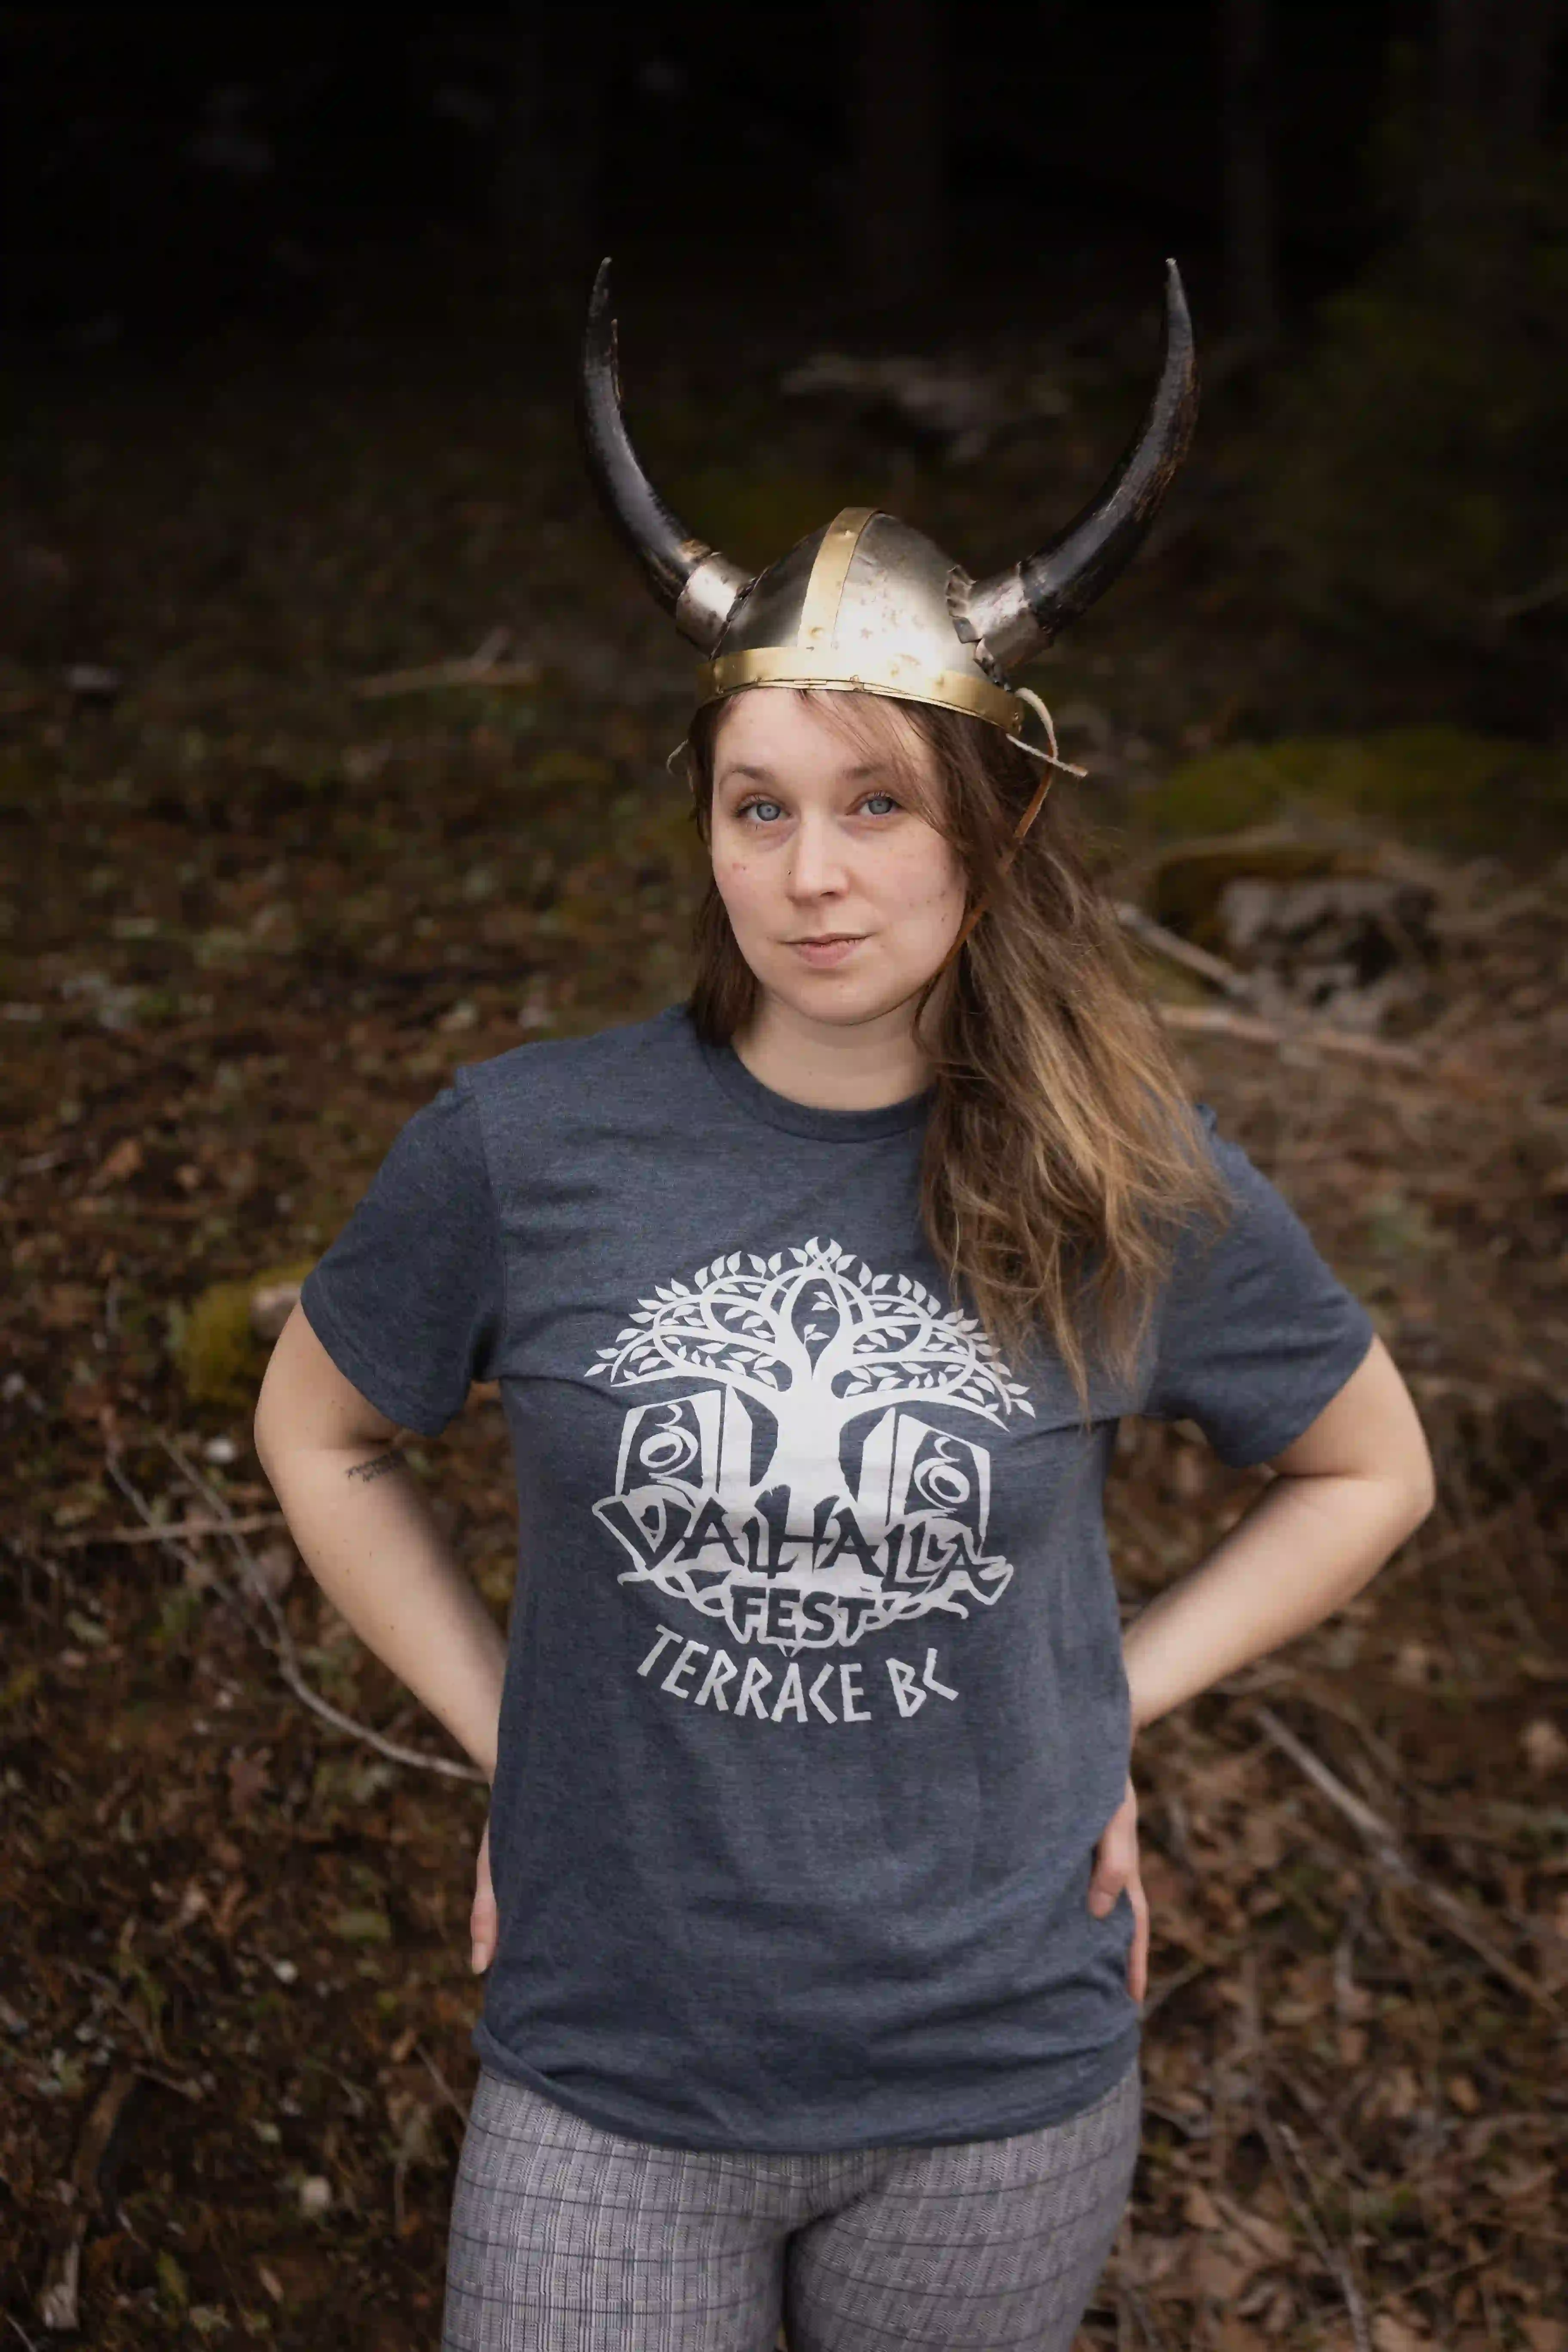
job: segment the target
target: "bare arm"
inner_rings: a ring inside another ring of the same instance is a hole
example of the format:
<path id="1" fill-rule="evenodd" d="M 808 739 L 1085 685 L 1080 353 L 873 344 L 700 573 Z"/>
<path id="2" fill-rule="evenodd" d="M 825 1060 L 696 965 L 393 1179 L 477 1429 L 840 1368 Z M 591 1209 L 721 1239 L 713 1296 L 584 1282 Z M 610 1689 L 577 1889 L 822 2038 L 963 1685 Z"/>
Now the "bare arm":
<path id="1" fill-rule="evenodd" d="M 1270 1652 L 1330 1616 L 1367 1582 L 1434 1507 L 1435 1481 L 1428 1448 L 1410 1394 L 1381 1339 L 1374 1337 L 1366 1359 L 1313 1423 L 1270 1464 L 1277 1475 L 1200 1565 L 1152 1600 L 1128 1627 L 1123 1644 L 1135 1732 L 1245 1664 Z"/>
<path id="2" fill-rule="evenodd" d="M 297 1305 L 276 1344 L 258 1401 L 254 1422 L 256 1449 L 302 1557 L 316 1580 L 363 1641 L 439 1720 L 488 1778 L 494 1775 L 506 1643 L 474 1584 L 457 1564 L 420 1488 L 396 1449 L 397 1428 L 342 1374 Z"/>

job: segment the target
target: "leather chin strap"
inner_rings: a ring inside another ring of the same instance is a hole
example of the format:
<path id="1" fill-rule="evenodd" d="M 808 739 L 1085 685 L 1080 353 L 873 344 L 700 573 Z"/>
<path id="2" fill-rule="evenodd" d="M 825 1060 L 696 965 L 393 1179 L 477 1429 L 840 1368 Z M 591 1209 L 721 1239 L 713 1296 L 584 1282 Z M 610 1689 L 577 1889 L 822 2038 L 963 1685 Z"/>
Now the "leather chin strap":
<path id="1" fill-rule="evenodd" d="M 1060 770 L 1082 780 L 1088 773 L 1083 768 L 1059 760 L 1054 723 L 1043 700 L 1032 689 L 1016 688 L 1018 697 L 1032 706 L 1041 720 L 1048 746 L 1047 751 L 1016 739 L 1016 748 L 1041 761 L 1047 771 Z M 1047 772 L 1019 821 L 999 864 L 1004 875 L 1011 866 L 1026 834 L 1037 815 L 1054 778 Z M 989 897 L 984 895 L 972 908 L 933 977 L 939 977 L 953 961 L 989 904 Z"/>

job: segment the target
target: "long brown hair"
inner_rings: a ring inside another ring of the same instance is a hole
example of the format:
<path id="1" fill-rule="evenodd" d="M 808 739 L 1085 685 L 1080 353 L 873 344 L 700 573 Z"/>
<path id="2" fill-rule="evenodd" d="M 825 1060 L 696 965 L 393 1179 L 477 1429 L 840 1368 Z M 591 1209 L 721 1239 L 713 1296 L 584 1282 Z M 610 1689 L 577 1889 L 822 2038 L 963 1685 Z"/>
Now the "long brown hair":
<path id="1" fill-rule="evenodd" d="M 897 774 L 905 798 L 952 843 L 964 870 L 969 908 L 984 897 L 986 908 L 959 952 L 935 1012 L 936 973 L 919 992 L 915 1035 L 931 1062 L 936 1090 L 922 1151 L 921 1202 L 923 1228 L 956 1304 L 978 1316 L 993 1345 L 1015 1363 L 1042 1322 L 1068 1370 L 1085 1420 L 1090 1415 L 1090 1349 L 1117 1381 L 1132 1378 L 1184 1221 L 1223 1220 L 1229 1201 L 1111 903 L 1090 875 L 1088 833 L 1054 788 L 1009 865 L 1010 836 L 1038 786 L 1037 765 L 994 726 L 955 711 L 873 695 L 795 688 L 826 721 L 865 743 Z M 697 970 L 689 1008 L 699 1034 L 721 1045 L 746 1027 L 760 987 L 741 952 L 711 877 L 694 926 Z M 726 701 L 700 708 L 688 730 L 696 820 L 710 843 L 714 756 Z M 936 802 L 911 749 L 911 735 L 928 746 L 942 789 Z"/>

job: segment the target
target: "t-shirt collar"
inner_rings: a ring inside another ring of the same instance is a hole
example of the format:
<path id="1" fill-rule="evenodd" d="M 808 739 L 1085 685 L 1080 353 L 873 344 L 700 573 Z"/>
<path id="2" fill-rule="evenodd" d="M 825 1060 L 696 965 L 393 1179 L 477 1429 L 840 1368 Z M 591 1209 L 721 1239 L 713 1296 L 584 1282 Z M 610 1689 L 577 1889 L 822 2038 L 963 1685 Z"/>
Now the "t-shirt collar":
<path id="1" fill-rule="evenodd" d="M 698 1045 L 710 1073 L 730 1099 L 752 1117 L 776 1129 L 822 1141 L 858 1142 L 915 1130 L 923 1125 L 936 1096 L 934 1082 L 915 1095 L 885 1106 L 869 1108 L 841 1109 L 804 1104 L 781 1094 L 762 1083 L 747 1067 L 730 1045 L 715 1045 L 699 1038 Z"/>

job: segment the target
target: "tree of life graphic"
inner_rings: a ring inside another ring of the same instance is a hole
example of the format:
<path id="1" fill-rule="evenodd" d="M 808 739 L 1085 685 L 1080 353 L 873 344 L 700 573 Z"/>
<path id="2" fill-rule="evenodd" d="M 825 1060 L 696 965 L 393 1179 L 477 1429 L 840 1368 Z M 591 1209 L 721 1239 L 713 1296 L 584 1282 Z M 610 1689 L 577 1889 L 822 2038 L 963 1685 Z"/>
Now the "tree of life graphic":
<path id="1" fill-rule="evenodd" d="M 967 1616 L 971 1601 L 992 1605 L 1013 1577 L 1012 1563 L 986 1550 L 991 1485 L 988 1450 L 926 1417 L 933 1409 L 954 1409 L 995 1427 L 1035 1408 L 973 1318 L 949 1308 L 910 1276 L 877 1274 L 834 1241 L 812 1240 L 765 1257 L 738 1251 L 652 1290 L 589 1370 L 621 1387 L 681 1381 L 683 1394 L 631 1408 L 623 1423 L 615 1489 L 593 1507 L 633 1560 L 622 1581 L 646 1581 L 727 1623 L 736 1638 L 796 1649 L 844 1644 L 935 1608 Z"/>

